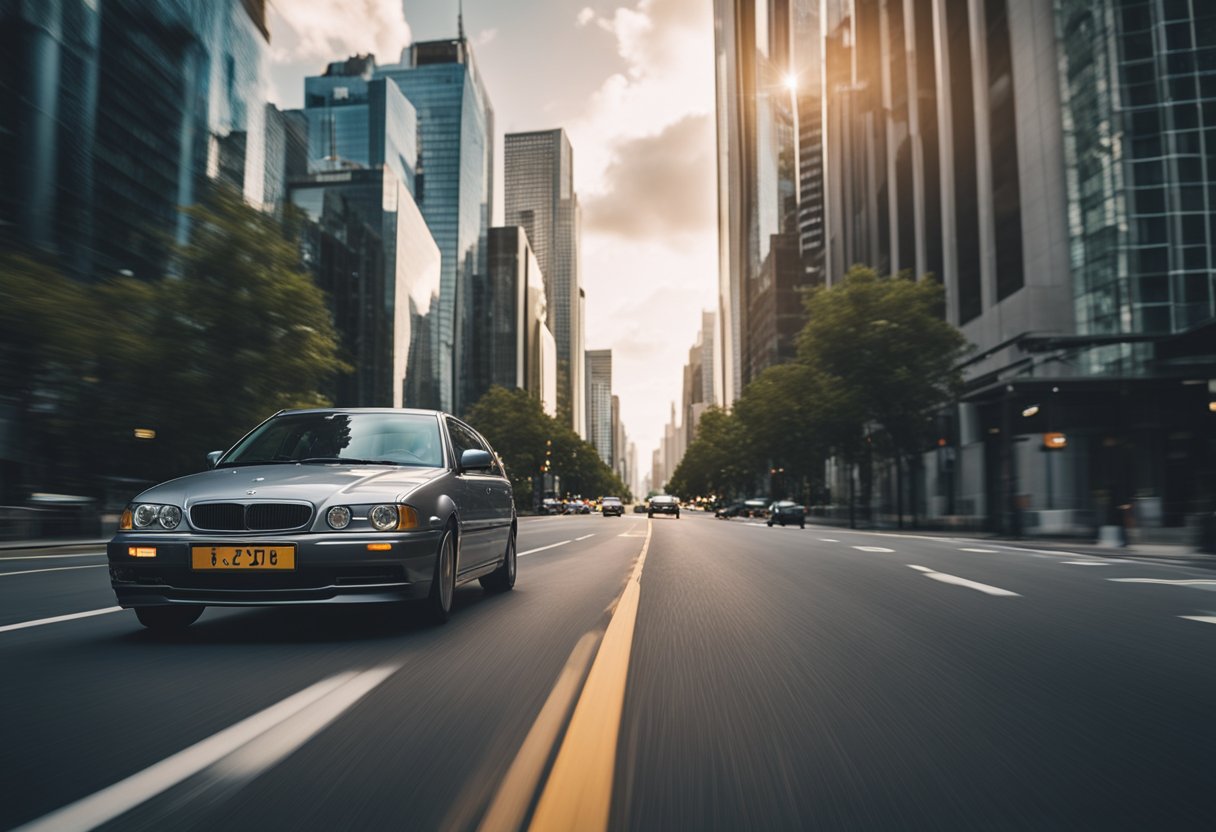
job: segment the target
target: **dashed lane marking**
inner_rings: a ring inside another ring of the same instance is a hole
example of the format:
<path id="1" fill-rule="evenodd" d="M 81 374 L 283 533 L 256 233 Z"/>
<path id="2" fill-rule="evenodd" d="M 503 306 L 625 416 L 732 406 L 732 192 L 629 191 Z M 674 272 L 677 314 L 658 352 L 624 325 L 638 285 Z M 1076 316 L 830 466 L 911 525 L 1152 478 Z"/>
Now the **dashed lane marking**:
<path id="1" fill-rule="evenodd" d="M 0 577 L 41 573 L 48 572 L 73 570 L 78 569 L 87 569 L 104 568 L 109 564 L 91 564 L 87 565 L 82 565 L 62 567 L 56 567 L 40 569 L 15 571 L 8 572 L 0 571 Z"/>
<path id="2" fill-rule="evenodd" d="M 111 607 L 50 617 L 0 626 L 0 633 L 18 630 L 55 623 L 91 617 L 120 611 L 122 608 L 118 606 Z"/>
<path id="3" fill-rule="evenodd" d="M 573 541 L 569 540 L 566 540 L 540 547 L 535 548 L 518 553 L 516 557 L 522 557 L 568 544 Z"/>
<path id="4" fill-rule="evenodd" d="M 1204 623 L 1216 624 L 1216 616 L 1178 616 L 1182 619 Z"/>
<path id="5" fill-rule="evenodd" d="M 1201 587 L 1204 586 L 1216 586 L 1216 580 L 1212 579 L 1168 579 L 1146 578 L 1109 578 L 1108 581 L 1123 583 L 1153 584 L 1164 585 L 1191 586 Z"/>
<path id="6" fill-rule="evenodd" d="M 995 596 L 1020 597 L 1018 593 L 953 575 L 939 572 L 923 566 L 908 563 L 909 568 L 919 571 L 926 577 L 947 584 L 964 587 Z"/>
<path id="7" fill-rule="evenodd" d="M 1075 561 L 1059 561 L 1063 565 L 1094 566 L 1107 566 L 1114 561 L 1080 560 Z"/>
<path id="8" fill-rule="evenodd" d="M 7 561 L 24 560 L 55 559 L 64 559 L 94 557 L 103 557 L 107 552 L 101 551 L 99 552 L 91 552 L 72 554 L 24 555 L 26 556 L 0 556 L 0 563 Z"/>
<path id="9" fill-rule="evenodd" d="M 975 553 L 998 553 L 997 550 L 992 549 L 978 548 L 960 548 L 959 551 Z"/>
<path id="10" fill-rule="evenodd" d="M 886 553 L 894 553 L 893 549 L 883 547 L 865 546 L 852 546 L 854 549 L 865 552 Z"/>
<path id="11" fill-rule="evenodd" d="M 580 537 L 577 537 L 574 539 L 576 542 L 585 540 L 591 537 L 595 536 L 595 532 L 590 534 L 584 535 Z"/>
<path id="12" fill-rule="evenodd" d="M 823 538 L 818 538 L 819 541 L 824 542 L 841 542 L 837 539 Z"/>

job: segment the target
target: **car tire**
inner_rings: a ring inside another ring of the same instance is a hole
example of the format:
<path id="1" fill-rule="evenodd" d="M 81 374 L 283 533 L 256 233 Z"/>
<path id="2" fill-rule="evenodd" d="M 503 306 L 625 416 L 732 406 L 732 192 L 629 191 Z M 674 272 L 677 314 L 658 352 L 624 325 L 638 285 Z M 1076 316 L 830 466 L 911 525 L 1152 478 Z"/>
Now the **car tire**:
<path id="1" fill-rule="evenodd" d="M 799 523 L 799 528 L 801 529 L 805 529 L 805 523 L 804 521 Z"/>
<path id="2" fill-rule="evenodd" d="M 771 519 L 767 521 L 767 524 L 770 528 L 773 527 L 774 523 Z"/>
<path id="3" fill-rule="evenodd" d="M 648 519 L 653 519 L 653 513 L 648 513 L 647 515 Z"/>
<path id="4" fill-rule="evenodd" d="M 497 570 L 479 579 L 481 585 L 485 591 L 494 593 L 510 591 L 515 586 L 517 568 L 516 533 L 513 528 L 508 541 L 503 563 Z"/>
<path id="5" fill-rule="evenodd" d="M 173 632 L 182 631 L 198 620 L 204 610 L 204 605 L 165 605 L 161 606 L 138 607 L 134 610 L 140 623 L 145 627 L 155 632 Z"/>
<path id="6" fill-rule="evenodd" d="M 450 616 L 455 586 L 456 562 L 456 547 L 454 529 L 449 525 L 445 530 L 440 542 L 436 556 L 435 571 L 432 579 L 430 591 L 425 603 L 426 617 L 436 624 L 446 623 Z"/>

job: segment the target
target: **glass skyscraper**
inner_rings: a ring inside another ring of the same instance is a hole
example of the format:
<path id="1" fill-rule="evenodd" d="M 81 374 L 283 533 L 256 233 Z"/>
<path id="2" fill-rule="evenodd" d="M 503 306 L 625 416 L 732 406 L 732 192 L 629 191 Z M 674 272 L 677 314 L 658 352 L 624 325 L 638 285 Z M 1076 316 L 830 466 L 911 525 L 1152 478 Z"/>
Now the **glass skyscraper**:
<path id="1" fill-rule="evenodd" d="M 440 400 L 442 408 L 462 412 L 472 405 L 474 379 L 472 322 L 475 296 L 485 279 L 487 238 L 493 201 L 493 111 L 474 61 L 469 42 L 463 38 L 415 43 L 403 51 L 399 64 L 378 66 L 373 76 L 393 81 L 418 114 L 418 157 L 413 193 L 441 254 L 441 285 L 437 331 L 441 361 Z"/>
<path id="2" fill-rule="evenodd" d="M 586 397 L 588 412 L 588 441 L 595 447 L 604 463 L 615 469 L 614 456 L 614 436 L 612 378 L 612 351 L 608 349 L 586 350 Z"/>
<path id="3" fill-rule="evenodd" d="M 545 280 L 551 324 L 557 347 L 558 363 L 558 411 L 581 436 L 588 430 L 584 416 L 583 345 L 579 261 L 579 206 L 573 183 L 573 151 L 564 130 L 551 130 L 509 134 L 504 137 L 505 190 L 504 199 L 506 223 L 524 228 L 532 245 Z"/>

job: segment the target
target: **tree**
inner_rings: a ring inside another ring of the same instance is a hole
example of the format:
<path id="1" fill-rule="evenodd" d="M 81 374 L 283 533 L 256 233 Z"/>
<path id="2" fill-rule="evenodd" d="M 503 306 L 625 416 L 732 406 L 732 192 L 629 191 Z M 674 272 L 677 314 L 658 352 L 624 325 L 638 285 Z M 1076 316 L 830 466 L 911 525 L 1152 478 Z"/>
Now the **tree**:
<path id="1" fill-rule="evenodd" d="M 754 487 L 756 466 L 754 462 L 754 453 L 743 424 L 738 417 L 717 407 L 710 407 L 702 415 L 698 423 L 696 436 L 666 484 L 669 492 L 683 496 L 731 496 L 750 491 Z"/>
<path id="2" fill-rule="evenodd" d="M 907 273 L 881 279 L 872 269 L 854 265 L 843 280 L 829 288 L 812 290 L 806 302 L 809 321 L 799 338 L 798 357 L 823 383 L 824 389 L 849 416 L 837 422 L 837 440 L 847 457 L 856 458 L 861 442 L 877 428 L 889 444 L 897 467 L 897 513 L 902 527 L 903 507 L 902 474 L 905 456 L 918 449 L 928 440 L 936 412 L 956 398 L 963 385 L 959 363 L 969 346 L 959 330 L 944 320 L 944 289 L 931 278 L 914 279 Z"/>

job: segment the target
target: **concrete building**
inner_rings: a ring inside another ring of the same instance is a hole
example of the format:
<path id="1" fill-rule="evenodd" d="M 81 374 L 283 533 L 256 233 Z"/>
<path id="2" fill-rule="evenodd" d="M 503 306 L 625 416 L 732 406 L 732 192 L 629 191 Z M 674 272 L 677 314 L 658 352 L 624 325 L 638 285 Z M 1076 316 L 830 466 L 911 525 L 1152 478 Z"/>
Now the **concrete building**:
<path id="1" fill-rule="evenodd" d="M 682 416 L 685 433 L 685 447 L 695 440 L 697 426 L 704 411 L 715 403 L 714 390 L 714 367 L 716 328 L 716 314 L 712 311 L 702 311 L 702 323 L 696 341 L 689 351 L 688 363 L 684 366 L 682 394 Z"/>
<path id="2" fill-rule="evenodd" d="M 558 359 L 558 409 L 578 433 L 585 436 L 588 428 L 585 414 L 583 314 L 579 255 L 580 213 L 573 182 L 573 150 L 563 129 L 507 134 L 504 138 L 505 190 L 504 195 L 505 223 L 525 228 L 545 278 L 552 330 L 556 339 Z"/>
<path id="3" fill-rule="evenodd" d="M 1216 450 L 1207 380 L 1216 377 L 1216 198 L 1204 166 L 1216 155 L 1215 9 L 1154 0 L 1117 6 L 1109 0 L 1050 0 L 901 3 L 888 0 L 829 0 L 823 5 L 828 277 L 859 261 L 885 274 L 906 270 L 936 275 L 946 287 L 946 315 L 977 348 L 964 367 L 968 385 L 961 407 L 941 417 L 938 444 L 924 455 L 909 483 L 916 513 L 939 522 L 1054 535 L 1125 525 L 1160 539 L 1182 537 L 1216 506 Z M 869 508 L 879 516 L 890 515 L 894 485 L 886 471 Z"/>

